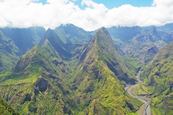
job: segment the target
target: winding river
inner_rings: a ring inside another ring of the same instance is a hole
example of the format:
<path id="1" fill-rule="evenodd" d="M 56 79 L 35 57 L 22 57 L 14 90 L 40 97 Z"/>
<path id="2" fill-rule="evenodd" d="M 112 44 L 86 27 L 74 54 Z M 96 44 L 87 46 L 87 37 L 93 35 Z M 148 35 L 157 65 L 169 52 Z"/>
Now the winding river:
<path id="1" fill-rule="evenodd" d="M 151 115 L 150 102 L 151 101 L 150 97 L 143 95 L 145 96 L 139 96 L 134 93 L 134 91 L 135 87 L 141 83 L 143 82 L 140 80 L 141 71 L 140 70 L 136 76 L 137 82 L 137 83 L 133 85 L 130 85 L 125 88 L 128 94 L 133 97 L 141 101 L 142 103 L 143 101 L 143 103 L 137 112 L 139 115 Z"/>

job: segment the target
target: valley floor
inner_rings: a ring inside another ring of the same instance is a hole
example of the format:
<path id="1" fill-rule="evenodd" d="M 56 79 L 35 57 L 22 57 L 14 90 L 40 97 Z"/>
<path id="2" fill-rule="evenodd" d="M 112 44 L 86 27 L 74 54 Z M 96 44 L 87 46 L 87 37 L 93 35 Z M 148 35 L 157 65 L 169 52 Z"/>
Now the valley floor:
<path id="1" fill-rule="evenodd" d="M 144 95 L 140 96 L 135 93 L 135 90 L 138 85 L 142 83 L 142 80 L 141 82 L 140 77 L 141 71 L 139 71 L 136 77 L 137 81 L 138 82 L 134 85 L 130 85 L 125 88 L 128 94 L 133 97 L 141 101 L 142 103 L 143 101 L 143 103 L 140 108 L 137 112 L 139 115 L 151 115 L 151 111 L 150 104 L 151 100 L 149 96 L 148 95 Z"/>

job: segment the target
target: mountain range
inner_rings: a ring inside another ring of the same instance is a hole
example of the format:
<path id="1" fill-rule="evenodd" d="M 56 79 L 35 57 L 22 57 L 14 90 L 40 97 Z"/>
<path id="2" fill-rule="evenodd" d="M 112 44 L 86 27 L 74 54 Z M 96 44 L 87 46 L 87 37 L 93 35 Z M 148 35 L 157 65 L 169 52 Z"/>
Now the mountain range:
<path id="1" fill-rule="evenodd" d="M 173 53 L 173 24 L 168 24 L 163 26 L 133 27 L 120 27 L 102 28 L 90 32 L 71 24 L 66 25 L 62 25 L 54 29 L 45 29 L 41 27 L 19 28 L 1 28 L 0 33 L 0 113 L 9 114 L 56 114 L 61 115 L 65 114 L 72 115 L 128 115 L 135 115 L 140 108 L 143 102 L 129 94 L 126 90 L 126 87 L 138 84 L 140 85 L 136 89 L 136 93 L 140 95 L 146 95 L 150 97 L 151 101 L 151 110 L 152 114 L 157 115 L 166 113 L 169 115 L 173 114 L 172 94 L 173 90 L 173 75 L 172 71 Z M 139 84 L 136 76 L 140 71 L 141 73 L 140 79 L 143 81 Z"/>

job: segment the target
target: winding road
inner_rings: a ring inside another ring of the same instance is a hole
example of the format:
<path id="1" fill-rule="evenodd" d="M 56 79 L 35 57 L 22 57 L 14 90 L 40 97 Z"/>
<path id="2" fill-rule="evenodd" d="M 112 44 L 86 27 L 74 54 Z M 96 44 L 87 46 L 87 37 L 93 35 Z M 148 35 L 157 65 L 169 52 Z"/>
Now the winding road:
<path id="1" fill-rule="evenodd" d="M 143 101 L 143 105 L 139 108 L 140 109 L 136 112 L 140 115 L 151 115 L 150 102 L 151 101 L 150 97 L 146 96 L 148 95 L 144 96 L 146 95 L 142 96 L 139 96 L 134 93 L 134 91 L 135 87 L 141 83 L 143 82 L 140 80 L 140 77 L 141 71 L 139 71 L 136 77 L 137 81 L 138 82 L 134 85 L 130 85 L 125 88 L 128 94 L 133 97 L 141 101 L 142 103 Z"/>

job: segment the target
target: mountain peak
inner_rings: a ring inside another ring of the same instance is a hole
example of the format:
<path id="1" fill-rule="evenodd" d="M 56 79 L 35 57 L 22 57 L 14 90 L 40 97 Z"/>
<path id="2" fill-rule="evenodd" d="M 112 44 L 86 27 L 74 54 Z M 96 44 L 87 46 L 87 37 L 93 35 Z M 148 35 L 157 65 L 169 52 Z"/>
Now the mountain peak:
<path id="1" fill-rule="evenodd" d="M 111 37 L 109 33 L 106 28 L 103 27 L 99 29 L 96 31 L 94 38 L 95 37 L 98 39 L 111 39 Z"/>
<path id="2" fill-rule="evenodd" d="M 94 59 L 98 57 L 98 55 L 103 53 L 104 55 L 106 52 L 110 52 L 110 50 L 108 50 L 113 48 L 112 42 L 113 43 L 111 38 L 107 30 L 105 30 L 107 29 L 103 27 L 103 28 L 98 29 L 94 34 L 94 35 L 91 42 L 89 44 L 88 42 L 87 48 L 86 46 L 80 58 L 80 60 L 86 59 L 86 60 L 90 59 L 88 60 Z"/>
<path id="3" fill-rule="evenodd" d="M 103 27 L 97 30 L 96 31 L 94 37 L 98 39 L 99 40 L 111 40 L 112 42 L 112 39 L 108 31 L 105 27 Z"/>
<path id="4" fill-rule="evenodd" d="M 102 31 L 106 32 L 108 30 L 104 27 L 102 27 L 98 29 L 97 28 L 96 32 L 101 32 Z"/>
<path id="5" fill-rule="evenodd" d="M 112 53 L 112 51 L 115 51 L 114 41 L 112 39 L 109 33 L 106 28 L 102 27 L 103 28 L 98 29 L 95 34 L 94 36 L 94 40 L 96 44 L 100 50 L 106 53 L 107 52 Z"/>

